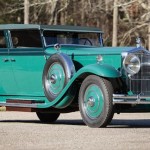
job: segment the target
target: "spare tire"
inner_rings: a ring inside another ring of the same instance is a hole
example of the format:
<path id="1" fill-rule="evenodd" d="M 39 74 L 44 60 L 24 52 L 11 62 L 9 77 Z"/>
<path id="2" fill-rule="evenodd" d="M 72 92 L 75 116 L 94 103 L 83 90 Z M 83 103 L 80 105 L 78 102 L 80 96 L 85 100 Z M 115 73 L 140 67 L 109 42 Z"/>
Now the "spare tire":
<path id="1" fill-rule="evenodd" d="M 73 75 L 75 71 L 75 69 L 74 65 L 72 61 L 69 57 L 69 56 L 63 53 L 58 53 L 53 55 L 52 55 L 47 61 L 44 67 L 43 76 L 42 78 L 43 84 L 45 95 L 48 99 L 49 101 L 53 101 L 59 94 L 63 89 Z"/>

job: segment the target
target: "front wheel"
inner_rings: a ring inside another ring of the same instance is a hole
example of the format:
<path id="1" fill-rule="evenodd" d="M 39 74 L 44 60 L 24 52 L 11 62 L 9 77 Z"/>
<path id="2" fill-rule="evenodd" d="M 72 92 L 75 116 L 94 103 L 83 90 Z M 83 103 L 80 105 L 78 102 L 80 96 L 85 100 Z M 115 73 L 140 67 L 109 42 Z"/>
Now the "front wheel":
<path id="1" fill-rule="evenodd" d="M 113 106 L 112 102 L 113 88 L 111 83 L 107 80 L 103 78 L 99 77 L 95 75 L 90 75 L 84 80 L 80 88 L 79 97 L 79 108 L 82 118 L 86 125 L 87 125 L 90 127 L 96 128 L 103 127 L 107 126 L 110 122 L 113 116 Z"/>
<path id="2" fill-rule="evenodd" d="M 61 113 L 48 113 L 40 112 L 36 112 L 36 113 L 38 117 L 42 123 L 51 123 L 55 122 L 58 118 L 60 114 Z"/>

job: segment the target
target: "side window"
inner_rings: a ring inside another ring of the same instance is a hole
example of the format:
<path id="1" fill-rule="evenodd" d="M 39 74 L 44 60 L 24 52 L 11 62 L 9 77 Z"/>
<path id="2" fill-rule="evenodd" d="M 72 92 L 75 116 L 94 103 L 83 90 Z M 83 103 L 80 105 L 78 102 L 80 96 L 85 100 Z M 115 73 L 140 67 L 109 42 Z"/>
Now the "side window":
<path id="1" fill-rule="evenodd" d="M 4 31 L 0 31 L 0 48 L 6 48 L 6 42 L 4 34 Z"/>
<path id="2" fill-rule="evenodd" d="M 74 44 L 73 37 L 74 33 L 70 32 L 65 31 L 67 32 L 55 31 L 44 31 L 43 35 L 44 35 L 46 45 L 52 45 L 57 43 L 64 44 Z"/>
<path id="3" fill-rule="evenodd" d="M 12 40 L 12 44 L 14 48 L 18 48 L 25 47 L 25 48 L 32 47 L 40 48 L 42 47 L 42 43 L 41 39 L 40 32 L 39 30 L 31 30 L 27 29 L 29 30 L 12 30 L 10 31 Z"/>

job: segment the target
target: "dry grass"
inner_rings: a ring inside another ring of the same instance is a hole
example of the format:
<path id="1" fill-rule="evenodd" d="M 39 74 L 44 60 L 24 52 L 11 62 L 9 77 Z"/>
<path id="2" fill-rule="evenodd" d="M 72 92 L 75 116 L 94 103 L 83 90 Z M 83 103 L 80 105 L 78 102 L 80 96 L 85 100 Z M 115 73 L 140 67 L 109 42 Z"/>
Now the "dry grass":
<path id="1" fill-rule="evenodd" d="M 0 111 L 6 111 L 6 107 L 1 107 L 0 105 Z"/>

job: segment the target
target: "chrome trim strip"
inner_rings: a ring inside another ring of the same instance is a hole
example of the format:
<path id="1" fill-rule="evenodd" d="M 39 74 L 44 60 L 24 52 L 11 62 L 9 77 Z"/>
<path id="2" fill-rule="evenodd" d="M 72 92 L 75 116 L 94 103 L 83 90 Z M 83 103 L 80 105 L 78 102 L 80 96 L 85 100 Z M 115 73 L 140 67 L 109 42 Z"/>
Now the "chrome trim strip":
<path id="1" fill-rule="evenodd" d="M 38 103 L 30 104 L 14 103 L 0 103 L 0 106 L 4 106 L 17 107 L 22 107 L 25 108 L 23 107 L 33 108 L 37 108 Z"/>

